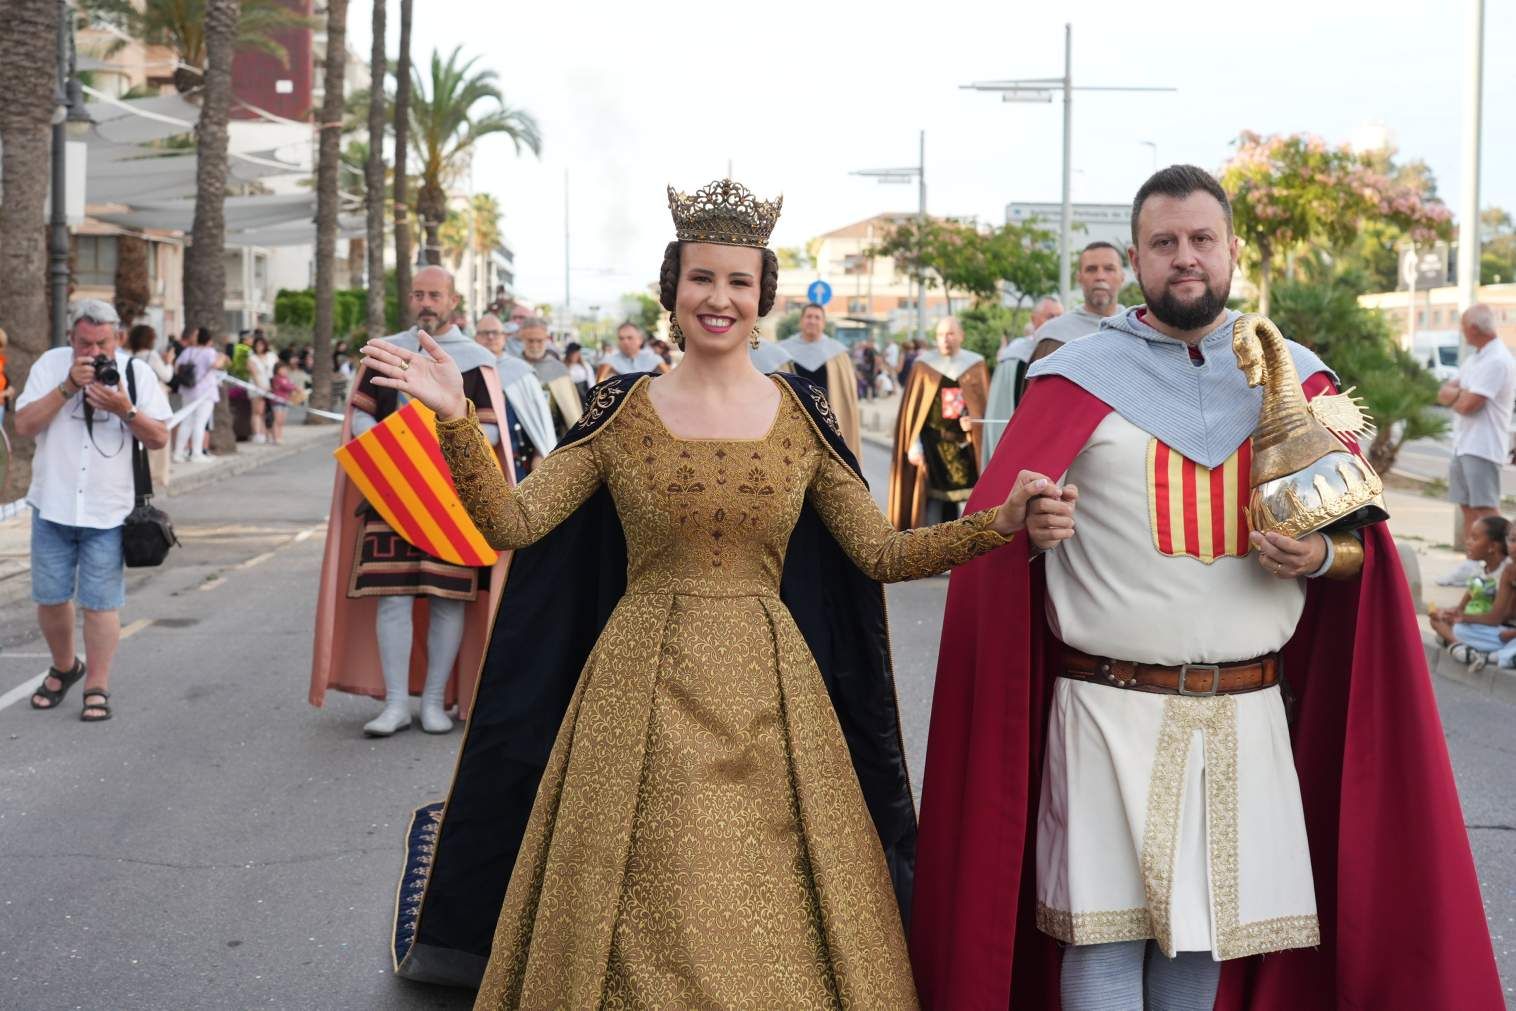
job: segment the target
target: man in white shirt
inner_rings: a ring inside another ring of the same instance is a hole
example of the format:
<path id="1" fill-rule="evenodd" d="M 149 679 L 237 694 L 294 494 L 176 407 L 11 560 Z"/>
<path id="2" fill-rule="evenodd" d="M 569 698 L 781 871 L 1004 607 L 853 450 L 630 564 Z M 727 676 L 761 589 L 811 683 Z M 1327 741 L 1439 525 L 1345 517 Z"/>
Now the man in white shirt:
<path id="1" fill-rule="evenodd" d="M 70 345 L 46 351 L 32 366 L 14 418 L 17 435 L 36 439 L 36 449 L 27 501 L 32 508 L 31 555 L 32 590 L 40 626 L 52 656 L 52 667 L 30 703 L 36 709 L 57 708 L 71 684 L 85 676 L 83 720 L 90 723 L 110 719 L 108 680 L 120 633 L 119 611 L 125 600 L 122 525 L 135 504 L 132 441 L 137 440 L 150 450 L 167 446 L 171 411 L 163 390 L 146 362 L 133 359 L 120 346 L 120 320 L 111 304 L 90 298 L 70 306 Z M 75 598 L 84 610 L 85 661 L 79 661 L 74 650 Z M 135 404 L 129 393 L 128 375 L 135 379 Z M 115 367 L 98 368 L 101 358 Z"/>
<path id="2" fill-rule="evenodd" d="M 1438 395 L 1438 402 L 1454 410 L 1454 454 L 1449 473 L 1449 499 L 1460 506 L 1465 537 L 1478 519 L 1499 514 L 1501 466 L 1508 460 L 1510 448 L 1509 431 L 1516 391 L 1516 362 L 1496 333 L 1494 314 L 1488 305 L 1476 304 L 1465 311 L 1460 322 L 1464 338 L 1475 351 L 1462 363 L 1457 377 L 1444 384 Z"/>

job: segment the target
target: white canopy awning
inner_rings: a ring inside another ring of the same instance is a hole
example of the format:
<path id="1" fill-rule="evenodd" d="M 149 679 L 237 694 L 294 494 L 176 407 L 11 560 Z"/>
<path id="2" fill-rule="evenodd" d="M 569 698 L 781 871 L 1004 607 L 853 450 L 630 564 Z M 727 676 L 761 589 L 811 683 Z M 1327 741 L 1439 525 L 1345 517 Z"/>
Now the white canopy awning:
<path id="1" fill-rule="evenodd" d="M 141 144 L 191 132 L 199 120 L 199 108 L 178 95 L 173 94 L 131 99 L 118 99 L 92 88 L 86 88 L 87 92 L 98 100 L 87 104 L 87 111 L 95 123 L 93 132 L 102 139 L 116 144 Z"/>

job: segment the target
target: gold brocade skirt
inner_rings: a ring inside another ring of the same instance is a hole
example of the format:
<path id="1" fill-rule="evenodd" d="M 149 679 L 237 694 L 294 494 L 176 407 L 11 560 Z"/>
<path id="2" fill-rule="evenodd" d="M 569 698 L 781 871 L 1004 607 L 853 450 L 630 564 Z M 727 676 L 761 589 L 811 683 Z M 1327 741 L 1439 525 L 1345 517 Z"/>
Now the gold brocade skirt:
<path id="1" fill-rule="evenodd" d="M 507 893 L 476 1008 L 914 1008 L 917 1004 L 897 906 L 878 841 L 822 678 L 797 627 L 777 597 L 715 597 L 630 594 L 619 603 L 587 664 L 550 756 Z"/>

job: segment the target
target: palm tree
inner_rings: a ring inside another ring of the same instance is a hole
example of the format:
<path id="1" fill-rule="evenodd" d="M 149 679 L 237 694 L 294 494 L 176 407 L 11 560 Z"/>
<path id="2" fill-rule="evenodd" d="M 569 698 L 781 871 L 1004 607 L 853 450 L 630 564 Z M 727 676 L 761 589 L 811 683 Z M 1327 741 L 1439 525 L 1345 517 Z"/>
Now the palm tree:
<path id="1" fill-rule="evenodd" d="M 179 93 L 187 93 L 200 86 L 208 52 L 208 13 L 213 0 L 146 0 L 139 11 L 132 0 L 76 0 L 80 10 L 95 21 L 112 25 L 128 35 L 147 44 L 164 46 L 174 50 L 181 65 L 175 70 L 174 83 Z M 233 38 L 235 51 L 256 51 L 266 53 L 287 64 L 289 52 L 277 40 L 277 33 L 288 29 L 317 27 L 318 22 L 291 9 L 279 0 L 242 0 Z M 111 56 L 127 43 L 119 39 L 105 51 Z"/>
<path id="2" fill-rule="evenodd" d="M 455 48 L 444 63 L 438 52 L 432 52 L 429 83 L 414 71 L 414 103 L 409 120 L 415 136 L 410 140 L 421 162 L 417 207 L 425 233 L 427 263 L 441 263 L 438 231 L 447 214 L 447 188 L 479 139 L 492 134 L 504 134 L 512 140 L 518 155 L 524 147 L 540 157 L 541 137 L 536 121 L 528 112 L 505 105 L 494 70 L 474 71 L 478 56 L 460 63 L 461 47 Z M 481 102 L 492 103 L 482 114 L 473 111 Z"/>
<path id="3" fill-rule="evenodd" d="M 393 114 L 395 140 L 394 155 L 394 233 L 398 298 L 402 309 L 402 317 L 411 286 L 411 262 L 412 248 L 410 230 L 407 161 L 412 69 L 410 54 L 413 0 L 400 0 L 400 33 L 396 72 L 396 93 Z"/>
<path id="4" fill-rule="evenodd" d="M 5 198 L 0 203 L 0 326 L 9 334 L 8 371 L 12 384 L 22 384 L 35 358 L 47 349 L 50 331 L 47 292 L 48 251 L 45 206 L 50 172 L 50 118 L 56 105 L 57 67 L 47 43 L 57 37 L 59 8 L 55 0 L 9 0 L 4 17 L 0 19 L 0 96 L 0 184 Z M 17 459 L 9 475 L 11 487 L 25 488 L 29 484 L 30 441 L 23 457 Z"/>
<path id="5" fill-rule="evenodd" d="M 335 249 L 340 195 L 338 186 L 341 163 L 341 124 L 344 100 L 345 35 L 348 0 L 327 0 L 327 36 L 324 72 L 324 92 L 318 153 L 315 312 L 313 343 L 315 361 L 312 379 L 312 399 L 316 407 L 330 410 L 332 398 L 332 352 L 335 276 Z"/>
<path id="6" fill-rule="evenodd" d="M 190 249 L 184 261 L 185 312 L 187 325 L 219 332 L 224 326 L 223 311 L 226 290 L 224 205 L 228 172 L 228 123 L 232 94 L 231 71 L 242 0 L 209 0 L 204 12 L 203 36 L 205 45 L 202 102 L 197 128 L 196 196 Z M 212 437 L 215 450 L 225 453 L 236 452 L 236 442 L 225 397 L 218 399 Z"/>
<path id="7" fill-rule="evenodd" d="M 383 142 L 386 130 L 386 111 L 380 98 L 384 93 L 385 68 L 387 64 L 385 42 L 386 0 L 373 0 L 370 102 L 368 116 L 368 151 L 365 165 L 366 233 L 368 258 L 366 302 L 367 335 L 371 339 L 384 335 L 385 317 L 384 256 L 385 165 L 383 155 Z"/>

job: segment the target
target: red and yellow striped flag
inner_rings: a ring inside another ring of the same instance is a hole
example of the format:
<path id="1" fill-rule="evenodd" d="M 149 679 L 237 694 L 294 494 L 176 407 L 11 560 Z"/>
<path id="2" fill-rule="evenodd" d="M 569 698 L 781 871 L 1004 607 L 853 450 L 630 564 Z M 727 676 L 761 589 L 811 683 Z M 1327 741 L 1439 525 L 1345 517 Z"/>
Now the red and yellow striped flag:
<path id="1" fill-rule="evenodd" d="M 472 523 L 457 495 L 452 475 L 441 453 L 434 412 L 413 400 L 365 433 L 334 451 L 340 466 L 391 527 L 409 543 L 435 557 L 461 566 L 491 566 L 499 557 Z"/>
<path id="2" fill-rule="evenodd" d="M 1157 550 L 1164 555 L 1194 557 L 1207 564 L 1226 556 L 1244 557 L 1250 552 L 1247 509 L 1251 490 L 1251 440 L 1244 441 L 1235 453 L 1215 469 L 1200 466 L 1157 439 L 1150 439 L 1147 460 L 1150 522 Z"/>

